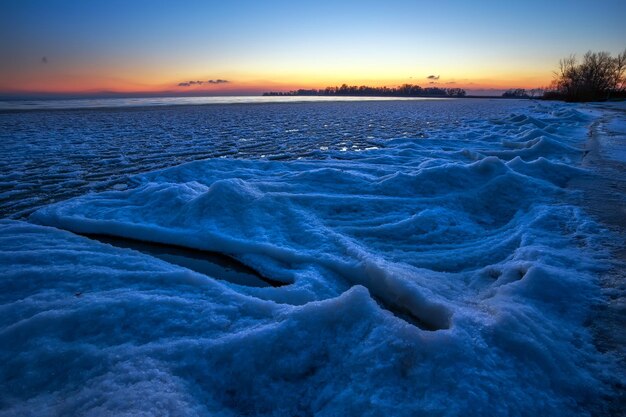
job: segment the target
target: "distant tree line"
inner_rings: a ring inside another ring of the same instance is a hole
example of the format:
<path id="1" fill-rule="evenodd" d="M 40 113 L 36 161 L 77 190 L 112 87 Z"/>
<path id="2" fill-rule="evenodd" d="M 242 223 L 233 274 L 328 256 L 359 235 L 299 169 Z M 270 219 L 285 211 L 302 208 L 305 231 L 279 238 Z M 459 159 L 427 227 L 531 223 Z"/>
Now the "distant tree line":
<path id="1" fill-rule="evenodd" d="M 525 89 L 509 89 L 502 94 L 502 97 L 509 98 L 529 98 L 529 96 L 526 91 Z"/>
<path id="2" fill-rule="evenodd" d="M 549 88 L 521 89 L 509 89 L 501 95 L 505 98 L 530 98 L 539 97 L 550 100 L 562 100 L 575 102 L 582 101 L 596 101 L 617 98 L 626 98 L 626 49 L 620 54 L 614 57 L 609 52 L 587 52 L 580 63 L 574 55 L 559 61 L 559 68 L 555 73 L 555 78 Z M 466 91 L 460 88 L 421 87 L 417 85 L 407 84 L 396 87 L 349 86 L 345 83 L 339 87 L 327 87 L 323 89 L 302 89 L 286 92 L 265 92 L 263 96 L 364 96 L 387 97 L 466 97 Z"/>
<path id="3" fill-rule="evenodd" d="M 447 88 L 431 87 L 423 88 L 417 85 L 405 84 L 401 86 L 391 88 L 387 87 L 351 86 L 344 84 L 340 87 L 327 87 L 324 89 L 302 89 L 286 92 L 267 92 L 262 95 L 267 96 L 359 96 L 392 97 L 463 97 L 467 94 L 463 89 L 457 88 Z"/>
<path id="4" fill-rule="evenodd" d="M 559 68 L 555 73 L 555 78 L 549 90 L 544 93 L 543 99 L 559 99 L 572 102 L 605 100 L 613 98 L 626 98 L 626 50 L 614 58 L 609 52 L 587 52 L 580 63 L 574 55 L 559 61 Z"/>
<path id="5" fill-rule="evenodd" d="M 502 97 L 507 98 L 526 98 L 530 99 L 543 94 L 545 90 L 542 88 L 526 89 L 519 88 L 514 89 L 510 89 L 506 91 L 502 94 Z"/>

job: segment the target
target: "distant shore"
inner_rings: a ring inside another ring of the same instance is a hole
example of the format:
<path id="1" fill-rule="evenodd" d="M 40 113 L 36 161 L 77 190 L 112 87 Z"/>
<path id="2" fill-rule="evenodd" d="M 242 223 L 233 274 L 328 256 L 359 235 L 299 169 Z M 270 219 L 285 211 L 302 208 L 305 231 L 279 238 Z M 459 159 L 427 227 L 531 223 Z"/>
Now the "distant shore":
<path id="1" fill-rule="evenodd" d="M 67 110 L 95 110 L 116 108 L 120 109 L 177 106 L 222 105 L 251 105 L 262 104 L 317 103 L 395 101 L 449 100 L 454 99 L 504 99 L 499 96 L 434 97 L 390 97 L 368 96 L 211 96 L 195 97 L 177 96 L 175 97 L 124 97 L 51 99 L 36 99 L 4 100 L 0 98 L 0 113 L 32 111 Z"/>

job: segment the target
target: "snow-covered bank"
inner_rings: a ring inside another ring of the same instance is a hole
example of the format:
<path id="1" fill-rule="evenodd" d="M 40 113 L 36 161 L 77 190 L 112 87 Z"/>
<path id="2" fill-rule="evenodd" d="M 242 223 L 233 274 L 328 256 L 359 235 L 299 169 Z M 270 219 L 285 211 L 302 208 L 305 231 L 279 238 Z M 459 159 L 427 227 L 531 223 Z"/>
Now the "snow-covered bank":
<path id="1" fill-rule="evenodd" d="M 444 131 L 426 138 L 402 138 L 378 143 L 380 149 L 331 153 L 328 159 L 283 162 L 221 159 L 198 161 L 133 177 L 133 189 L 91 194 L 42 208 L 31 216 L 32 224 L 7 220 L 0 223 L 1 321 L 1 409 L 4 414 L 99 415 L 115 414 L 180 415 L 417 415 L 588 415 L 599 407 L 602 396 L 610 395 L 611 362 L 597 352 L 584 322 L 600 296 L 597 275 L 603 269 L 602 230 L 578 206 L 568 182 L 587 173 L 581 167 L 587 128 L 594 119 L 564 104 L 540 104 L 531 111 L 493 120 L 465 121 L 464 129 Z M 103 234 L 228 253 L 267 277 L 290 285 L 263 288 L 229 284 L 135 251 L 110 246 L 70 233 Z"/>
<path id="2" fill-rule="evenodd" d="M 609 404 L 607 413 L 620 415 L 626 402 L 626 334 L 626 247 L 626 102 L 590 104 L 583 110 L 596 117 L 590 127 L 583 166 L 592 174 L 572 181 L 571 186 L 582 190 L 581 205 L 587 213 L 598 219 L 611 230 L 612 234 L 603 241 L 603 245 L 610 251 L 611 257 L 608 270 L 600 275 L 599 280 L 602 292 L 602 303 L 595 306 L 591 325 L 594 336 L 594 342 L 598 349 L 605 354 L 615 357 L 618 364 L 616 371 L 619 376 L 616 380 L 614 390 L 617 394 Z"/>

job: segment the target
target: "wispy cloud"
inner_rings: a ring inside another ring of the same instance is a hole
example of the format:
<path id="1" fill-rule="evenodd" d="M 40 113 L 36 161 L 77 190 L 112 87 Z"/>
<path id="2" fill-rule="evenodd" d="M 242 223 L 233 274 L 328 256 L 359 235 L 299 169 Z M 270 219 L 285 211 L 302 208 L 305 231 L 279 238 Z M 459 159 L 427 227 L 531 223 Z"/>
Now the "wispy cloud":
<path id="1" fill-rule="evenodd" d="M 47 64 L 48 62 L 48 58 L 45 56 L 44 55 L 41 59 L 41 63 L 43 64 Z"/>
<path id="2" fill-rule="evenodd" d="M 438 74 L 437 76 L 433 75 L 430 75 L 426 77 L 427 79 L 432 80 L 439 80 L 440 76 Z"/>
<path id="3" fill-rule="evenodd" d="M 205 83 L 210 84 L 222 84 L 229 83 L 230 81 L 222 79 L 209 79 L 211 80 L 204 81 L 196 80 L 192 80 L 178 83 L 179 88 L 180 87 L 188 87 L 205 84 Z"/>

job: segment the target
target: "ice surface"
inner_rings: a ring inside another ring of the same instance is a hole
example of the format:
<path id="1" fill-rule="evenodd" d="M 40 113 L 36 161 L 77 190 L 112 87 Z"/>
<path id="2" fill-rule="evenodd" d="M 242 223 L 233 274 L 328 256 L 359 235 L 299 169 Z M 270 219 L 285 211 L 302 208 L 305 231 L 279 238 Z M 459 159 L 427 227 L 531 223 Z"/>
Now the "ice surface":
<path id="1" fill-rule="evenodd" d="M 143 98 L 110 98 L 70 99 L 14 100 L 0 100 L 0 111 L 16 111 L 82 109 L 111 109 L 164 106 L 190 106 L 224 104 L 259 104 L 327 102 L 353 102 L 376 101 L 424 101 L 447 100 L 442 98 L 390 97 L 364 97 L 342 96 L 202 96 L 198 97 L 165 97 Z"/>
<path id="2" fill-rule="evenodd" d="M 285 161 L 210 159 L 134 176 L 131 188 L 90 194 L 38 209 L 27 222 L 7 220 L 0 223 L 1 327 L 1 415 L 117 415 L 353 415 L 589 415 L 608 391 L 611 363 L 596 351 L 584 323 L 599 295 L 595 274 L 604 266 L 597 241 L 604 233 L 577 205 L 568 181 L 586 173 L 580 166 L 587 127 L 594 119 L 569 105 L 542 104 L 505 117 L 461 121 L 465 129 L 440 129 L 424 136 L 375 141 L 380 149 L 353 151 L 329 150 L 326 158 Z M 225 282 L 132 250 L 107 245 L 69 232 L 115 236 L 229 254 L 264 276 L 290 285 L 257 288 Z"/>
<path id="3" fill-rule="evenodd" d="M 210 157 L 215 158 L 224 156 L 249 159 L 265 158 L 269 159 L 324 158 L 331 152 L 345 148 L 354 151 L 379 146 L 378 141 L 401 137 L 423 137 L 456 128 L 468 128 L 486 118 L 526 109 L 528 105 L 525 101 L 463 100 L 443 100 L 373 101 L 279 104 L 245 104 L 114 108 L 17 111 L 0 111 L 0 217 L 23 218 L 40 206 L 90 192 L 132 187 L 131 175 Z M 201 98 L 185 98 L 182 102 L 202 102 Z M 69 100 L 68 105 L 80 105 L 80 100 Z M 117 103 L 124 100 L 103 100 L 107 103 Z M 259 98 L 273 101 L 283 98 Z M 146 99 L 138 99 L 138 104 L 145 103 Z"/>

